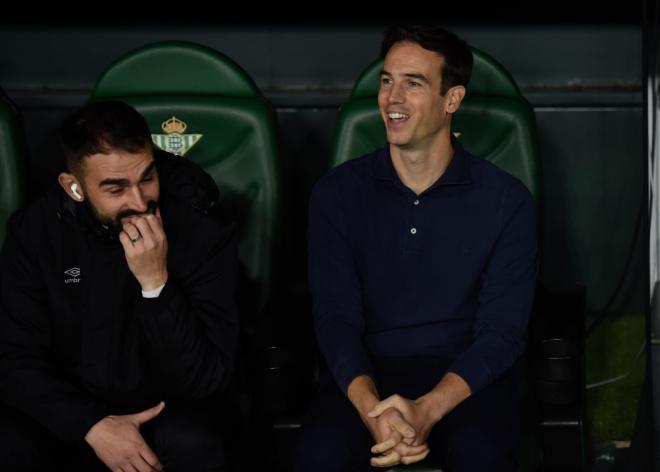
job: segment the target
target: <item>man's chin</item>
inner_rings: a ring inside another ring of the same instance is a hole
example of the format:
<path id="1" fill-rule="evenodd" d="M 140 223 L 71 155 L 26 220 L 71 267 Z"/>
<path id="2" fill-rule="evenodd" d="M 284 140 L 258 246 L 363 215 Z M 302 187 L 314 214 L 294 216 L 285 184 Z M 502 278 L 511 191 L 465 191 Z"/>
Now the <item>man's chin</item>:
<path id="1" fill-rule="evenodd" d="M 122 228 L 121 223 L 117 219 L 106 216 L 101 214 L 96 208 L 89 200 L 85 200 L 84 202 L 96 221 L 102 226 L 106 229 L 109 229 L 118 234 Z"/>

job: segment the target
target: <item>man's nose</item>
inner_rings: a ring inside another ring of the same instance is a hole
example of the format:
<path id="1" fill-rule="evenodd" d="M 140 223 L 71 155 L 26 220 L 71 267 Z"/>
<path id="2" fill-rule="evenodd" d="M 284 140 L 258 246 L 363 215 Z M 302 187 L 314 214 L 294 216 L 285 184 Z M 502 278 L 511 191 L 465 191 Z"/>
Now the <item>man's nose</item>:
<path id="1" fill-rule="evenodd" d="M 143 213 L 147 211 L 147 201 L 138 185 L 137 187 L 132 188 L 129 194 L 130 200 L 128 203 L 131 209 L 139 212 Z"/>
<path id="2" fill-rule="evenodd" d="M 401 83 L 397 84 L 393 84 L 391 88 L 390 87 L 390 92 L 388 98 L 388 103 L 401 103 L 405 100 L 405 96 Z"/>

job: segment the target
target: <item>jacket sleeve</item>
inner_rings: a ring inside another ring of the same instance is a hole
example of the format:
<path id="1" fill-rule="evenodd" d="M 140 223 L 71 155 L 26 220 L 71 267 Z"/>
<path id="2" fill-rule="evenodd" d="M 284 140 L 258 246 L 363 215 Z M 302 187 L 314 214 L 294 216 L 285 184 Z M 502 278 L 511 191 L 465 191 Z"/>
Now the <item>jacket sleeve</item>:
<path id="1" fill-rule="evenodd" d="M 135 314 L 141 325 L 147 352 L 160 384 L 166 386 L 164 393 L 169 397 L 183 399 L 195 399 L 210 395 L 226 386 L 233 367 L 238 335 L 238 320 L 235 302 L 235 284 L 237 264 L 235 230 L 231 227 L 220 230 L 221 234 L 199 243 L 207 249 L 190 251 L 202 255 L 186 274 L 174 279 L 170 277 L 163 290 L 157 298 L 143 298 L 136 304 Z"/>
<path id="2" fill-rule="evenodd" d="M 474 343 L 452 363 L 449 369 L 463 378 L 474 393 L 492 382 L 513 364 L 523 351 L 526 329 L 531 311 L 536 283 L 537 263 L 536 217 L 534 199 L 521 182 L 517 182 L 503 194 L 500 215 L 500 234 L 482 276 L 481 287 L 478 297 L 478 307 L 474 329 Z"/>
<path id="3" fill-rule="evenodd" d="M 314 325 L 319 345 L 334 378 L 341 390 L 346 393 L 351 381 L 359 375 L 367 375 L 375 380 L 373 365 L 363 344 L 365 325 L 363 314 L 362 292 L 357 269 L 347 236 L 344 214 L 334 189 L 322 179 L 316 186 L 311 196 L 309 210 L 309 270 L 310 286 L 313 298 Z"/>
<path id="4" fill-rule="evenodd" d="M 109 414 L 105 405 L 81 390 L 65 378 L 63 373 L 55 369 L 51 362 L 51 337 L 49 315 L 45 285 L 38 263 L 38 257 L 28 239 L 30 232 L 20 230 L 22 219 L 21 213 L 16 213 L 10 220 L 7 233 L 0 256 L 0 379 L 0 398 L 4 403 L 25 413 L 44 426 L 62 440 L 82 441 L 88 430 L 98 421 Z"/>

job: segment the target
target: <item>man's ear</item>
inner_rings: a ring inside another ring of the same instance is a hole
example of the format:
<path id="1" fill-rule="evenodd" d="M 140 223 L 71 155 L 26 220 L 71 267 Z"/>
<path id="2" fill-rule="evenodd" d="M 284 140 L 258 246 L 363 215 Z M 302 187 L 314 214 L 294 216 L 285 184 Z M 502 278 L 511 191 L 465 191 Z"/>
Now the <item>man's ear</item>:
<path id="1" fill-rule="evenodd" d="M 74 174 L 63 172 L 58 175 L 58 182 L 63 189 L 71 199 L 77 202 L 82 202 L 85 197 L 80 183 Z"/>
<path id="2" fill-rule="evenodd" d="M 458 109 L 466 93 L 465 86 L 459 85 L 451 88 L 447 91 L 447 95 L 448 99 L 446 103 L 446 112 L 451 114 L 455 113 Z"/>

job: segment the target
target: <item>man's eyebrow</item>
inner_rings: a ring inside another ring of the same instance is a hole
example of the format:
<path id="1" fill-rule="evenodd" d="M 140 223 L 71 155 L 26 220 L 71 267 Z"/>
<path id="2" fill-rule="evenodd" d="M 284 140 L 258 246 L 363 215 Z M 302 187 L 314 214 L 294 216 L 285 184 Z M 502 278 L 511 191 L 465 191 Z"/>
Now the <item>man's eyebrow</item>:
<path id="1" fill-rule="evenodd" d="M 154 169 L 156 165 L 156 164 L 155 160 L 151 162 L 143 172 L 140 178 L 140 180 L 144 180 Z"/>
<path id="2" fill-rule="evenodd" d="M 430 83 L 428 79 L 425 75 L 421 74 L 413 73 L 406 73 L 408 74 L 404 74 L 404 76 L 410 78 L 417 79 L 428 84 Z"/>
<path id="3" fill-rule="evenodd" d="M 129 183 L 128 179 L 113 179 L 109 178 L 103 180 L 99 183 L 99 187 L 106 186 L 125 186 L 129 184 Z"/>
<path id="4" fill-rule="evenodd" d="M 99 187 L 106 186 L 128 186 L 130 183 L 128 179 L 120 178 L 122 179 L 115 179 L 110 178 L 102 180 L 99 184 Z M 141 180 L 145 179 L 154 169 L 156 165 L 155 161 L 152 161 L 142 173 L 140 179 Z"/>
<path id="5" fill-rule="evenodd" d="M 405 77 L 419 80 L 427 84 L 431 84 L 429 80 L 425 75 L 416 73 L 405 73 L 404 76 Z M 393 75 L 391 73 L 384 69 L 382 69 L 380 73 L 381 76 L 385 75 L 389 76 Z"/>

